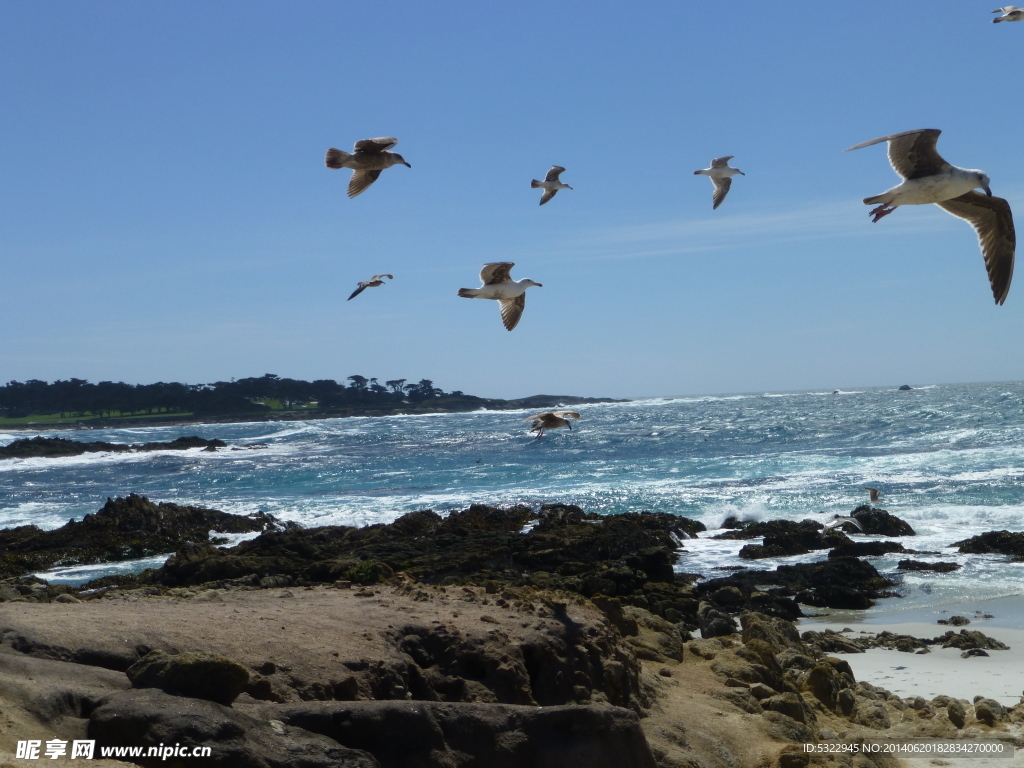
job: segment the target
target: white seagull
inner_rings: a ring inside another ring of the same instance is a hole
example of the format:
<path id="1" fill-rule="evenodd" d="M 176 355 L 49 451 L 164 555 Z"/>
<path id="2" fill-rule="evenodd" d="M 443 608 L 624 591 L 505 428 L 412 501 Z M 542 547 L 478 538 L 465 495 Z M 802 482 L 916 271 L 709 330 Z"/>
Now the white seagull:
<path id="1" fill-rule="evenodd" d="M 333 169 L 349 168 L 354 170 L 348 188 L 348 197 L 353 198 L 367 189 L 380 175 L 383 170 L 395 165 L 400 164 L 411 167 L 400 154 L 387 151 L 399 142 L 395 137 L 379 137 L 355 142 L 353 154 L 334 148 L 327 149 L 325 160 L 326 167 Z"/>
<path id="2" fill-rule="evenodd" d="M 989 176 L 982 171 L 956 167 L 944 160 L 936 151 L 936 143 L 941 131 L 937 129 L 922 129 L 893 134 L 858 144 L 843 151 L 849 151 L 888 141 L 888 157 L 893 168 L 904 180 L 901 184 L 875 196 L 863 199 L 866 205 L 879 204 L 870 213 L 875 223 L 901 205 L 919 205 L 933 203 L 954 216 L 967 220 L 976 230 L 996 304 L 1002 305 L 1006 299 L 1012 278 L 1016 241 L 1011 209 L 1006 200 L 992 196 Z M 977 187 L 983 189 L 985 194 L 974 191 Z"/>
<path id="3" fill-rule="evenodd" d="M 824 528 L 833 528 L 847 523 L 851 523 L 863 533 L 864 531 L 863 525 L 853 516 L 843 516 L 836 514 L 830 522 L 824 524 Z"/>
<path id="4" fill-rule="evenodd" d="M 741 170 L 728 166 L 728 161 L 734 157 L 730 155 L 713 159 L 710 168 L 694 171 L 694 175 L 705 175 L 710 177 L 714 185 L 713 200 L 713 210 L 717 208 L 724 200 L 731 186 L 732 181 L 731 177 L 738 174 L 745 175 Z"/>
<path id="5" fill-rule="evenodd" d="M 531 188 L 542 188 L 544 191 L 540 199 L 540 206 L 551 200 L 560 189 L 572 189 L 572 187 L 561 182 L 559 178 L 560 174 L 566 170 L 564 167 L 554 165 L 546 174 L 544 181 L 531 180 Z"/>
<path id="6" fill-rule="evenodd" d="M 1001 13 L 1004 15 L 994 19 L 992 23 L 1007 22 L 1014 22 L 1024 20 L 1024 11 L 1016 6 L 1009 5 L 999 8 L 993 11 L 993 13 Z"/>
<path id="7" fill-rule="evenodd" d="M 349 296 L 348 300 L 352 299 L 358 295 L 368 287 L 377 287 L 385 284 L 382 278 L 394 279 L 392 274 L 380 274 L 372 277 L 371 280 L 359 282 L 356 290 Z"/>
<path id="8" fill-rule="evenodd" d="M 532 421 L 530 432 L 538 431 L 537 440 L 543 435 L 545 429 L 553 429 L 568 426 L 572 431 L 572 422 L 568 419 L 580 419 L 580 415 L 578 412 L 565 410 L 550 412 L 544 412 L 524 418 L 523 421 Z"/>
<path id="9" fill-rule="evenodd" d="M 511 280 L 510 271 L 515 264 L 511 262 L 485 263 L 480 273 L 482 285 L 479 289 L 461 288 L 458 292 L 459 297 L 490 299 L 499 301 L 502 321 L 507 331 L 512 331 L 518 323 L 525 307 L 525 292 L 530 286 L 543 287 L 540 283 L 525 278 L 517 281 Z"/>

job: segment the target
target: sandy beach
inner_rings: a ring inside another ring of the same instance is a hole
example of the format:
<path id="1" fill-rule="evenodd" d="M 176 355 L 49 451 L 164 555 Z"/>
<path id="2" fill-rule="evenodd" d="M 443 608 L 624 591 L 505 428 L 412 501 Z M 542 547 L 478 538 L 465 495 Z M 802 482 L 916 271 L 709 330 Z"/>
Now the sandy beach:
<path id="1" fill-rule="evenodd" d="M 841 655 L 851 666 L 857 679 L 881 686 L 903 697 L 919 696 L 930 699 L 941 694 L 970 700 L 979 695 L 995 699 L 1005 706 L 1018 705 L 1024 694 L 1024 596 L 1012 596 L 983 601 L 904 611 L 886 610 L 887 606 L 870 611 L 829 611 L 802 620 L 799 624 L 800 631 L 832 629 L 852 638 L 868 633 L 889 632 L 923 638 L 934 638 L 950 630 L 968 629 L 977 630 L 1010 646 L 1007 651 L 990 651 L 987 657 L 962 658 L 959 649 L 934 647 L 926 655 L 885 649 L 870 649 L 863 653 Z M 971 624 L 961 627 L 937 624 L 938 620 L 958 615 L 970 619 Z"/>

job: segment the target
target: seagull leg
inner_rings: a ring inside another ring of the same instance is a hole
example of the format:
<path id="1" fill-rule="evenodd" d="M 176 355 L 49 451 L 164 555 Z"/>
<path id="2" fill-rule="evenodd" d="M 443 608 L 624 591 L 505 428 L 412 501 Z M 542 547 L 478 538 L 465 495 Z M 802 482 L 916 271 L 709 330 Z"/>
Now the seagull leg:
<path id="1" fill-rule="evenodd" d="M 540 428 L 537 435 L 535 439 L 539 439 L 542 437 L 544 430 L 543 428 Z"/>
<path id="2" fill-rule="evenodd" d="M 897 208 L 893 207 L 888 207 L 888 204 L 882 204 L 869 212 L 869 216 L 873 216 L 872 222 L 876 223 L 885 216 L 893 212 Z"/>

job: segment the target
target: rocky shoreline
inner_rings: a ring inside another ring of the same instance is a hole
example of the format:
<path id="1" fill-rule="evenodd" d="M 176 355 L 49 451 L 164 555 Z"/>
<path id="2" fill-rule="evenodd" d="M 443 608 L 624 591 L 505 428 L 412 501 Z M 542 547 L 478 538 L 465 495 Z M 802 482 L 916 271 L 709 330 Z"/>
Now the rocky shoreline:
<path id="1" fill-rule="evenodd" d="M 177 542 L 166 565 L 136 575 L 107 577 L 77 590 L 20 575 L 0 582 L 0 707 L 17 714 L 0 726 L 0 750 L 10 750 L 28 729 L 57 739 L 92 738 L 101 746 L 147 746 L 174 743 L 212 747 L 210 758 L 136 761 L 143 765 L 432 767 L 437 766 L 636 766 L 668 768 L 890 764 L 891 758 L 804 752 L 802 743 L 884 737 L 1006 738 L 1024 722 L 1024 707 L 1007 708 L 987 699 L 903 699 L 855 678 L 847 662 L 831 655 L 884 646 L 917 653 L 931 644 L 998 652 L 998 642 L 965 629 L 929 639 L 797 631 L 802 605 L 864 605 L 885 597 L 895 585 L 860 558 L 842 554 L 813 564 L 741 570 L 713 580 L 673 571 L 680 547 L 704 529 L 697 520 L 651 513 L 599 516 L 570 505 L 500 509 L 477 505 L 443 518 L 430 511 L 407 514 L 390 524 L 363 528 L 282 526 L 271 518 L 235 518 L 135 497 L 111 500 L 95 517 L 112 545 L 123 532 Z M 817 548 L 826 539 L 835 553 L 851 545 L 843 532 L 806 521 L 764 529 L 738 523 L 733 533 L 773 546 Z M 217 547 L 208 529 L 240 524 L 263 533 L 231 548 Z M 19 553 L 46 551 L 44 535 L 0 540 L 0 556 L 11 557 L 11 544 L 38 539 Z M 877 509 L 855 510 L 855 520 L 887 520 Z M 78 530 L 48 532 L 74 539 Z"/>
<path id="2" fill-rule="evenodd" d="M 151 427 L 176 427 L 203 424 L 229 424 L 258 422 L 303 421 L 340 418 L 404 415 L 424 415 L 442 413 L 464 413 L 485 410 L 547 409 L 588 404 L 621 403 L 630 401 L 625 399 L 566 396 L 537 395 L 511 400 L 472 397 L 449 398 L 437 403 L 426 401 L 417 404 L 406 402 L 395 404 L 251 411 L 224 413 L 205 413 L 193 416 L 174 416 L 146 415 L 114 418 L 64 419 L 56 421 L 2 424 L 3 431 L 26 432 L 93 429 L 109 429 Z"/>

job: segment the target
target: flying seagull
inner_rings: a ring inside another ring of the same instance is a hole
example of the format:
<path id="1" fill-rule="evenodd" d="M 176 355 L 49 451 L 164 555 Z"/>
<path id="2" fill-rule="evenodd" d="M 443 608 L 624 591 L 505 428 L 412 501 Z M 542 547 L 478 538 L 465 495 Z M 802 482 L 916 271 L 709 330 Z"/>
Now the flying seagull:
<path id="1" fill-rule="evenodd" d="M 877 489 L 869 487 L 865 487 L 863 488 L 869 492 L 869 499 L 872 504 L 880 500 L 881 496 L 881 492 Z"/>
<path id="2" fill-rule="evenodd" d="M 401 164 L 411 167 L 400 154 L 387 151 L 398 143 L 398 139 L 391 137 L 372 138 L 355 142 L 353 154 L 334 148 L 327 149 L 325 160 L 326 166 L 332 169 L 349 168 L 354 170 L 348 188 L 348 198 L 354 198 L 367 189 L 380 176 L 381 171 L 394 165 Z"/>
<path id="3" fill-rule="evenodd" d="M 537 438 L 539 439 L 543 434 L 545 429 L 553 429 L 567 426 L 572 430 L 572 422 L 568 419 L 580 419 L 580 415 L 578 412 L 565 410 L 550 412 L 544 412 L 524 418 L 523 421 L 532 421 L 530 432 L 538 431 Z"/>
<path id="4" fill-rule="evenodd" d="M 485 263 L 480 273 L 482 285 L 479 289 L 462 288 L 457 292 L 460 297 L 499 300 L 502 321 L 507 331 L 512 331 L 519 322 L 525 306 L 525 292 L 530 286 L 543 287 L 540 283 L 525 278 L 517 281 L 511 280 L 510 271 L 515 264 L 510 262 Z"/>
<path id="5" fill-rule="evenodd" d="M 888 141 L 888 157 L 893 168 L 904 180 L 901 184 L 875 196 L 863 199 L 865 204 L 879 204 L 870 213 L 875 223 L 901 205 L 919 205 L 933 203 L 954 216 L 967 220 L 976 230 L 996 304 L 1003 305 L 1008 293 L 1013 271 L 1016 238 L 1011 209 L 1006 200 L 992 196 L 989 176 L 982 171 L 960 168 L 947 163 L 937 152 L 936 143 L 941 131 L 937 129 L 921 129 L 894 134 L 858 144 L 843 151 L 849 151 Z M 985 194 L 974 191 L 977 187 L 985 190 Z"/>
<path id="6" fill-rule="evenodd" d="M 370 280 L 359 282 L 356 290 L 349 296 L 348 300 L 352 299 L 358 295 L 368 287 L 377 287 L 385 284 L 382 278 L 394 279 L 392 274 L 380 274 L 374 276 Z"/>
<path id="7" fill-rule="evenodd" d="M 735 156 L 724 156 L 712 160 L 710 168 L 694 171 L 694 175 L 705 175 L 710 177 L 714 185 L 713 200 L 713 210 L 718 208 L 725 198 L 731 186 L 732 181 L 731 177 L 738 174 L 745 175 L 741 170 L 729 166 L 727 162 Z"/>
<path id="8" fill-rule="evenodd" d="M 540 206 L 551 200 L 560 189 L 572 189 L 572 187 L 561 182 L 559 178 L 560 174 L 566 170 L 564 167 L 554 165 L 546 174 L 544 181 L 531 180 L 531 188 L 543 188 L 544 191 L 540 199 Z"/>
<path id="9" fill-rule="evenodd" d="M 830 522 L 824 524 L 824 528 L 833 528 L 847 523 L 851 523 L 863 533 L 864 531 L 863 525 L 854 517 L 851 515 L 847 516 L 843 516 L 836 514 Z"/>
<path id="10" fill-rule="evenodd" d="M 993 19 L 993 23 L 1006 22 L 1024 21 L 1024 11 L 1017 7 L 1011 5 L 999 8 L 993 11 L 993 13 L 1001 13 L 1004 15 Z"/>

